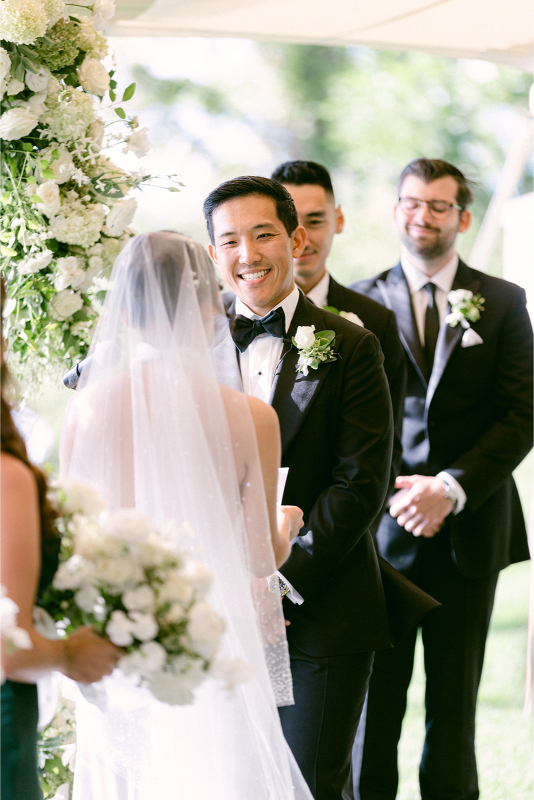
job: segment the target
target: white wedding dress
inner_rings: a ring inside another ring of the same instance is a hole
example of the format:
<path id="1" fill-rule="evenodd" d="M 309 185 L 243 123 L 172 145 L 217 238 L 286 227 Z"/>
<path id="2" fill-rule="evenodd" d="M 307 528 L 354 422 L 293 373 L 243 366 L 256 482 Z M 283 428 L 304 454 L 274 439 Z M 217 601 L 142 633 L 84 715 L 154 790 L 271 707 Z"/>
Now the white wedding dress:
<path id="1" fill-rule="evenodd" d="M 95 687 L 76 691 L 77 741 L 74 800 L 298 800 L 311 800 L 311 795 L 283 737 L 276 706 L 292 703 L 291 675 L 280 599 L 267 592 L 265 577 L 276 571 L 254 428 L 245 396 L 219 385 L 217 371 L 224 373 L 224 358 L 235 359 L 235 351 L 220 302 L 216 278 L 206 252 L 196 242 L 178 234 L 164 232 L 134 237 L 118 257 L 90 356 L 66 415 L 62 439 L 62 469 L 68 476 L 96 485 L 111 508 L 135 507 L 150 516 L 160 531 L 172 519 L 166 534 L 212 570 L 215 579 L 208 600 L 227 623 L 220 656 L 247 662 L 253 676 L 229 694 L 217 680 L 206 680 L 196 691 L 192 706 L 169 706 L 155 700 L 147 691 L 132 687 L 118 671 Z"/>

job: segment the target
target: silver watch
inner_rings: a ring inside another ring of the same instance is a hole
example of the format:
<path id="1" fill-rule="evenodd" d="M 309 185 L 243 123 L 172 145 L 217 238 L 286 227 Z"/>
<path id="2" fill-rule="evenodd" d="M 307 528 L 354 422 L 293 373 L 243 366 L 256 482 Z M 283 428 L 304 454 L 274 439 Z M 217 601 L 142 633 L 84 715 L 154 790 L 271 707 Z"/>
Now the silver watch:
<path id="1" fill-rule="evenodd" d="M 449 499 L 453 504 L 453 510 L 456 509 L 458 502 L 458 495 L 454 489 L 446 480 L 442 478 L 442 481 L 444 489 L 444 495 L 445 499 Z"/>

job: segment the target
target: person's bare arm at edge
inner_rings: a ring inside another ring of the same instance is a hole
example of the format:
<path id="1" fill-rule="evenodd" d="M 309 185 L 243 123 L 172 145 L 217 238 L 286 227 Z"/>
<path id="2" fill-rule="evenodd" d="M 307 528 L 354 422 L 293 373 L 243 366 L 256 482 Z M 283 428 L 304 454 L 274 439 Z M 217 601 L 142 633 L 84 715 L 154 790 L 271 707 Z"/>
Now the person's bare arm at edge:
<path id="1" fill-rule="evenodd" d="M 265 489 L 271 533 L 277 568 L 283 564 L 289 556 L 291 548 L 290 542 L 296 536 L 303 525 L 302 511 L 297 506 L 276 506 L 277 482 L 281 456 L 280 428 L 277 414 L 272 407 L 253 397 L 248 396 L 248 402 L 255 428 Z"/>

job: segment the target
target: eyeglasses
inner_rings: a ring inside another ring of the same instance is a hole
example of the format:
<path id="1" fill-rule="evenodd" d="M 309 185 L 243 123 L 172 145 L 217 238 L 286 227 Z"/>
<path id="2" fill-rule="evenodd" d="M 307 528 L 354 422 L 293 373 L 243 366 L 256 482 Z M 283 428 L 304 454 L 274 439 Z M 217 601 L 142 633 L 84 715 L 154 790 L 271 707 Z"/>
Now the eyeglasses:
<path id="1" fill-rule="evenodd" d="M 452 203 L 445 201 L 436 200 L 426 201 L 421 199 L 408 197 L 398 198 L 398 204 L 404 212 L 408 215 L 414 214 L 423 204 L 427 205 L 430 214 L 436 219 L 448 217 L 453 207 L 461 212 L 465 209 L 456 203 Z"/>

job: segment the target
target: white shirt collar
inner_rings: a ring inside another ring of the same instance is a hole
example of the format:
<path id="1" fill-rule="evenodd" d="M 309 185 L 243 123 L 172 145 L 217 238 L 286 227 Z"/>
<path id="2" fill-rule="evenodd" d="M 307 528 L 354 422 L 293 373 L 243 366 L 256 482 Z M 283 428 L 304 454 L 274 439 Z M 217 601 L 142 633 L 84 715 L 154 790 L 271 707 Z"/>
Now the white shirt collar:
<path id="1" fill-rule="evenodd" d="M 281 307 L 284 311 L 286 332 L 288 331 L 298 303 L 300 295 L 299 289 L 296 285 L 291 293 L 275 307 L 271 310 L 275 310 Z M 236 314 L 240 314 L 250 319 L 260 319 L 260 317 L 247 306 L 236 296 L 236 307 L 235 305 Z"/>
<path id="2" fill-rule="evenodd" d="M 312 301 L 316 305 L 320 308 L 327 305 L 330 276 L 328 271 L 325 271 L 324 275 L 316 285 L 307 293 L 306 297 Z"/>
<path id="3" fill-rule="evenodd" d="M 456 275 L 459 261 L 459 256 L 455 253 L 451 259 L 440 270 L 430 277 L 417 268 L 409 259 L 404 251 L 401 256 L 401 265 L 409 287 L 411 295 L 421 290 L 427 283 L 432 282 L 447 295 L 450 292 Z"/>

